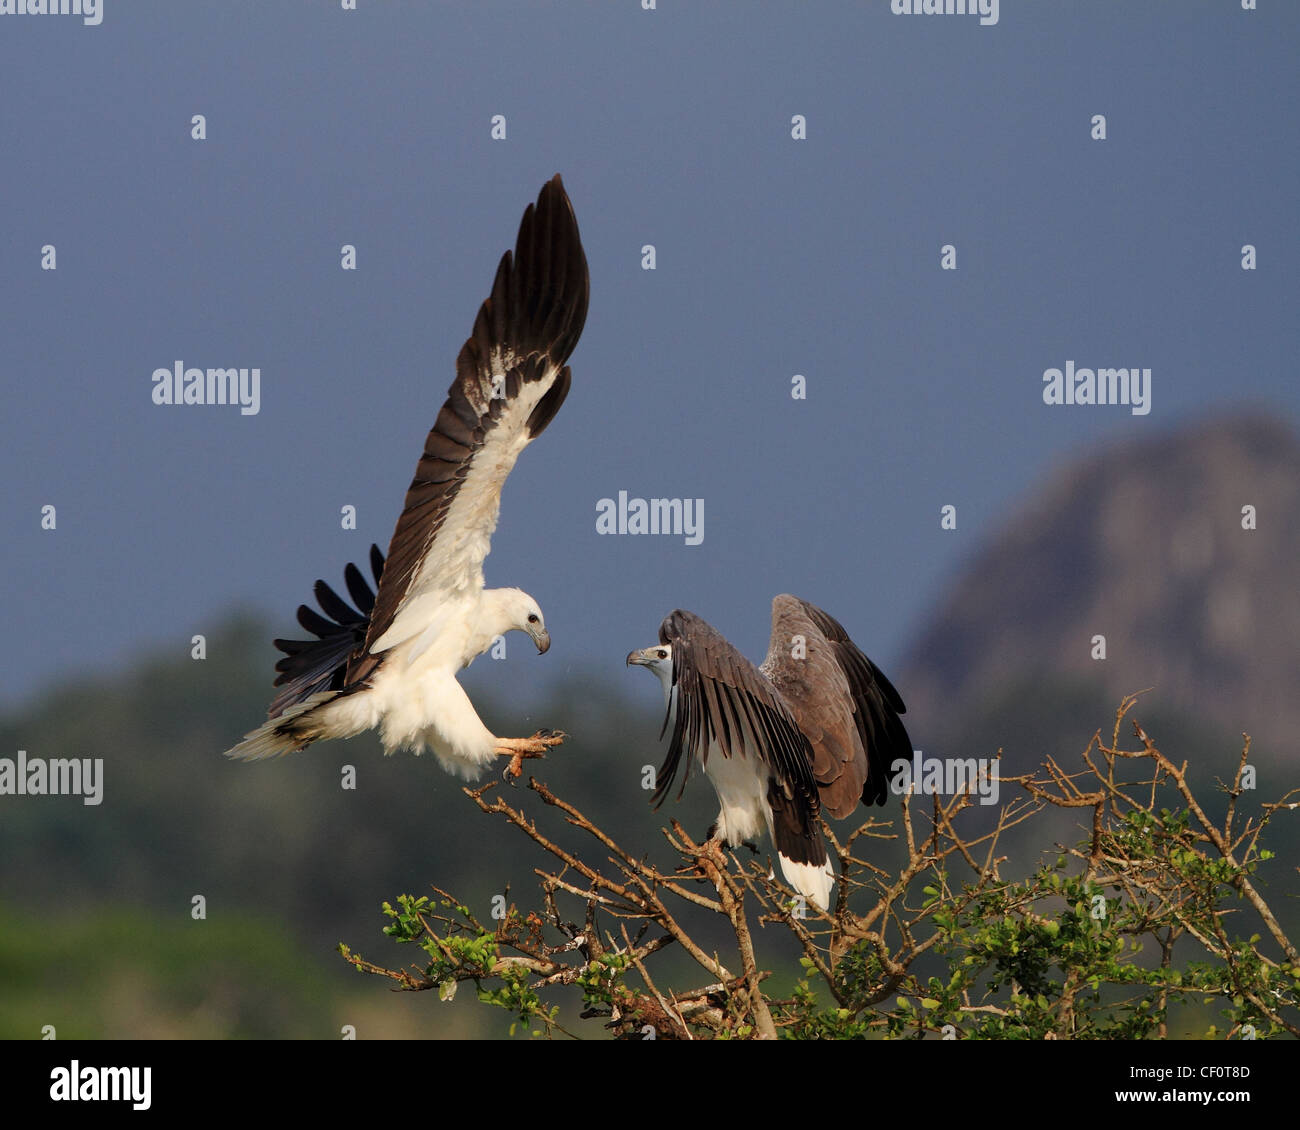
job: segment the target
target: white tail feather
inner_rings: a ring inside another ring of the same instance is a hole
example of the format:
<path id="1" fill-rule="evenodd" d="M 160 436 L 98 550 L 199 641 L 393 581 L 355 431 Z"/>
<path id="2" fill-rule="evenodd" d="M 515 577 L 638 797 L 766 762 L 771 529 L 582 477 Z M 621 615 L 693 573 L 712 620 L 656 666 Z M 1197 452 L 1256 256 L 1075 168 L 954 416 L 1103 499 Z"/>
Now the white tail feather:
<path id="1" fill-rule="evenodd" d="M 256 730 L 249 732 L 239 744 L 225 752 L 224 756 L 234 759 L 249 761 L 283 755 L 300 749 L 306 742 L 314 739 L 302 733 L 277 733 L 288 722 L 337 697 L 337 692 L 327 691 L 318 693 L 284 711 L 282 714 L 270 719 Z"/>
<path id="2" fill-rule="evenodd" d="M 828 907 L 834 882 L 834 875 L 829 859 L 821 865 L 797 863 L 785 856 L 778 854 L 782 872 L 787 883 L 811 902 L 817 909 L 825 911 Z"/>

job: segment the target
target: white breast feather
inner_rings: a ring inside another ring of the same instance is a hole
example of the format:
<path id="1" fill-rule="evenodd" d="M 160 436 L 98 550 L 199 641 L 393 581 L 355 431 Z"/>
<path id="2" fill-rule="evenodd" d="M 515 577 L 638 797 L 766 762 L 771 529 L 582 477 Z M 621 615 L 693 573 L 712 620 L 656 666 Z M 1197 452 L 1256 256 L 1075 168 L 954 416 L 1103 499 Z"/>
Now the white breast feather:
<path id="1" fill-rule="evenodd" d="M 718 795 L 721 806 L 718 818 L 718 832 L 730 845 L 735 846 L 754 839 L 764 830 L 771 832 L 771 811 L 766 799 L 768 770 L 764 764 L 753 756 L 724 756 L 716 742 L 710 744 L 705 769 Z"/>

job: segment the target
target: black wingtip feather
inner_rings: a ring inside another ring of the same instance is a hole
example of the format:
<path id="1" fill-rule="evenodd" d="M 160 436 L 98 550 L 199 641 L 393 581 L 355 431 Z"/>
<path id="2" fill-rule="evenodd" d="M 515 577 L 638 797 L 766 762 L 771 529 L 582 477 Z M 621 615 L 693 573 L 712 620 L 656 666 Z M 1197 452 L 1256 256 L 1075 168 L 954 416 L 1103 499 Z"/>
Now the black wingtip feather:
<path id="1" fill-rule="evenodd" d="M 334 619 L 329 619 L 304 604 L 299 606 L 297 617 L 301 626 L 318 638 L 311 640 L 274 639 L 274 647 L 287 654 L 274 665 L 278 674 L 273 685 L 285 688 L 272 700 L 267 717 L 276 717 L 292 706 L 321 691 L 346 689 L 348 660 L 363 643 L 375 597 L 358 568 L 350 562 L 343 571 L 348 589 L 359 610 L 354 610 L 323 581 L 317 581 L 314 591 L 323 611 Z M 371 545 L 370 563 L 377 585 L 384 568 L 384 558 L 377 546 Z"/>

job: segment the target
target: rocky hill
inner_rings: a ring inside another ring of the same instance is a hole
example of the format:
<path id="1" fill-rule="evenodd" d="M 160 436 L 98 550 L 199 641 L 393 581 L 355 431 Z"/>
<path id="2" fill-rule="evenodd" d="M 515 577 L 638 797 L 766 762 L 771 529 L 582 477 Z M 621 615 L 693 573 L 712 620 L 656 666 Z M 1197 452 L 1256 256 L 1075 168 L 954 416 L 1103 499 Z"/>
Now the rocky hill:
<path id="1" fill-rule="evenodd" d="M 1215 419 L 1155 438 L 1115 445 L 1064 467 L 976 552 L 920 634 L 897 680 L 919 727 L 933 744 L 960 745 L 973 734 L 1025 733 L 1025 715 L 1040 717 L 1036 741 L 1050 745 L 1056 721 L 1077 742 L 1078 719 L 1111 710 L 1125 693 L 1151 688 L 1139 710 L 1176 721 L 1183 734 L 1228 739 L 1248 730 L 1260 763 L 1292 763 L 1300 720 L 1300 441 L 1290 428 L 1263 415 Z M 1105 658 L 1095 658 L 1097 636 L 1105 637 Z"/>

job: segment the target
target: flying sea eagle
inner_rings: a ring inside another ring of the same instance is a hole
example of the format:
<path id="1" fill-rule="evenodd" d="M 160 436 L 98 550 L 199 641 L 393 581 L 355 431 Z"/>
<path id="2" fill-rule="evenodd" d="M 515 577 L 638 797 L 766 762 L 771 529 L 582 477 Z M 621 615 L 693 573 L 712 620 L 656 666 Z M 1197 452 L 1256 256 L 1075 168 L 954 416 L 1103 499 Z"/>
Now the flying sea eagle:
<path id="1" fill-rule="evenodd" d="M 498 518 L 501 489 L 519 454 L 550 422 L 567 396 L 571 377 L 566 362 L 581 335 L 588 307 L 589 273 L 572 207 L 557 174 L 523 214 L 513 256 L 507 250 L 456 363 L 456 376 L 426 442 L 385 558 L 372 546 L 371 568 L 378 591 L 372 591 L 354 564 L 344 574 L 356 610 L 320 580 L 314 590 L 325 617 L 304 605 L 298 609 L 299 623 L 317 639 L 273 642 L 286 656 L 277 663 L 279 693 L 268 708 L 269 720 L 226 754 L 240 759 L 257 759 L 303 749 L 313 741 L 352 736 L 378 726 L 385 751 L 431 749 L 446 769 L 472 779 L 497 755 L 512 757 L 510 769 L 517 775 L 521 756 L 539 756 L 563 738 L 546 730 L 518 740 L 494 736 L 479 718 L 455 675 L 507 631 L 523 630 L 543 653 L 551 643 L 538 602 L 518 588 L 485 589 L 483 565 Z"/>
<path id="2" fill-rule="evenodd" d="M 660 645 L 630 652 L 626 663 L 646 666 L 662 681 L 667 707 L 664 732 L 672 725 L 672 738 L 652 800 L 659 805 L 686 757 L 680 796 L 694 762 L 701 763 L 722 804 L 708 840 L 738 847 L 766 828 L 776 848 L 785 880 L 821 910 L 828 907 L 834 875 L 817 819 L 822 808 L 836 818 L 848 817 L 859 804 L 884 804 L 888 793 L 888 767 L 895 758 L 912 759 L 911 743 L 901 718 L 906 706 L 890 682 L 854 644 L 839 622 L 812 604 L 785 593 L 773 598 L 771 643 L 764 662 L 757 668 L 701 617 L 678 609 L 659 626 Z"/>

